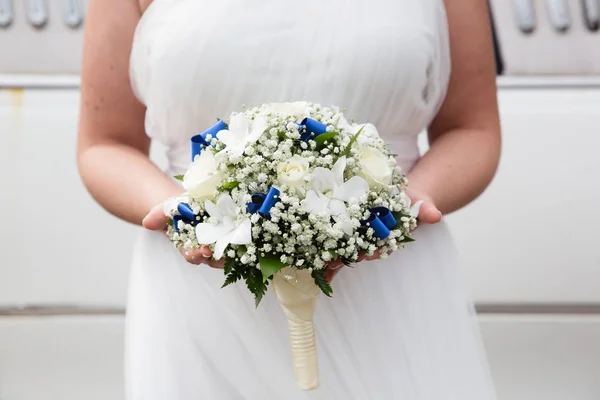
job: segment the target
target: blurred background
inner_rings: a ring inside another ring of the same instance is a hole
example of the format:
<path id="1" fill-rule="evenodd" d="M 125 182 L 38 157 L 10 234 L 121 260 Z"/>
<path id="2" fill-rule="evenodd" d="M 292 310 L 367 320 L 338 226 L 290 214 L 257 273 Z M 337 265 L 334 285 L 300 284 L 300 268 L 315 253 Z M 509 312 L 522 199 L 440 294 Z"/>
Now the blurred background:
<path id="1" fill-rule="evenodd" d="M 600 228 L 600 154 L 600 0 L 494 0 L 490 2 L 495 31 L 499 94 L 504 140 L 503 158 L 497 177 L 487 192 L 468 208 L 447 217 L 464 261 L 465 271 L 477 305 L 482 332 L 501 400 L 600 400 Z M 4 228 L 0 230 L 0 400 L 69 400 L 122 399 L 122 363 L 124 316 L 130 249 L 138 229 L 109 216 L 88 195 L 78 177 L 75 160 L 82 32 L 85 21 L 85 2 L 80 0 L 0 0 L 0 216 Z M 156 163 L 163 166 L 162 150 L 156 147 L 151 150 Z"/>

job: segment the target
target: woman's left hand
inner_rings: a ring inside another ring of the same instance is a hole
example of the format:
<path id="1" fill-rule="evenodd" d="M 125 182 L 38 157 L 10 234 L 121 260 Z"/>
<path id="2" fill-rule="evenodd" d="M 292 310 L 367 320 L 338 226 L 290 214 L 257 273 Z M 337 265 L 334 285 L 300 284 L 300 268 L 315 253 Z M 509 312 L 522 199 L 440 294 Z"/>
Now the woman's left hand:
<path id="1" fill-rule="evenodd" d="M 417 219 L 419 223 L 426 224 L 434 224 L 440 222 L 442 218 L 442 214 L 435 205 L 432 199 L 415 189 L 407 188 L 406 192 L 411 200 L 411 204 L 414 204 L 419 201 L 423 201 L 420 207 L 419 214 Z M 341 260 L 335 260 L 329 263 L 328 262 L 326 277 L 329 284 L 344 266 Z M 370 256 L 365 253 L 361 253 L 357 261 L 359 262 L 364 261 L 369 261 L 378 259 L 382 256 L 378 250 L 372 255 Z"/>

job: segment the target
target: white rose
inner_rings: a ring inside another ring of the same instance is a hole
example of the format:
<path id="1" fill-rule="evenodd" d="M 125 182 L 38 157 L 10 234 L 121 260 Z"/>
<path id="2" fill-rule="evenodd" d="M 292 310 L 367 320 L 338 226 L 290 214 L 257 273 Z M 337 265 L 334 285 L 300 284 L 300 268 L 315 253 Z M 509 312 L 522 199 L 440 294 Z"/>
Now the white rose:
<path id="1" fill-rule="evenodd" d="M 301 188 L 305 183 L 305 177 L 309 169 L 309 161 L 299 155 L 295 155 L 289 159 L 278 164 L 277 169 L 277 175 L 279 183 L 297 189 Z"/>
<path id="2" fill-rule="evenodd" d="M 197 200 L 213 199 L 217 188 L 222 185 L 225 177 L 223 173 L 217 170 L 218 165 L 213 154 L 210 150 L 204 150 L 197 156 L 189 170 L 185 174 L 183 180 L 183 185 L 191 197 Z"/>
<path id="3" fill-rule="evenodd" d="M 393 171 L 389 164 L 389 158 L 377 149 L 372 147 L 364 146 L 359 149 L 358 155 L 360 170 L 359 175 L 363 177 L 369 182 L 370 186 L 383 186 L 390 185 L 392 182 Z"/>

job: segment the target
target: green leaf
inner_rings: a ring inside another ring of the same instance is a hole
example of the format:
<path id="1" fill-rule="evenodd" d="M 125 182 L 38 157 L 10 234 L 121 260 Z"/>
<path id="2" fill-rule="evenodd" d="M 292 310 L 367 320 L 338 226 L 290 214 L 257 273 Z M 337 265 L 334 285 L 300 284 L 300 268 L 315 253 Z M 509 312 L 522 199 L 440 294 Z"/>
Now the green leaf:
<path id="1" fill-rule="evenodd" d="M 245 279 L 248 289 L 254 294 L 255 300 L 255 306 L 257 307 L 264 296 L 266 292 L 268 283 L 264 281 L 261 272 L 255 268 L 245 269 L 246 275 Z"/>
<path id="2" fill-rule="evenodd" d="M 172 218 L 170 218 L 167 220 L 167 224 L 171 226 L 174 226 L 174 222 Z"/>
<path id="3" fill-rule="evenodd" d="M 398 243 L 408 243 L 413 242 L 416 240 L 410 237 L 406 236 Z"/>
<path id="4" fill-rule="evenodd" d="M 316 284 L 326 296 L 331 297 L 333 293 L 333 289 L 327 281 L 327 279 L 325 275 L 326 269 L 314 269 L 311 274 L 314 279 Z"/>
<path id="5" fill-rule="evenodd" d="M 235 181 L 231 182 L 227 182 L 222 185 L 222 188 L 229 191 L 234 189 L 238 187 L 239 186 L 239 182 Z"/>
<path id="6" fill-rule="evenodd" d="M 316 143 L 316 149 L 319 150 L 325 147 L 325 142 L 327 141 L 331 141 L 337 134 L 338 136 L 338 132 L 327 132 L 322 134 L 321 134 L 313 139 Z"/>
<path id="7" fill-rule="evenodd" d="M 346 258 L 341 258 L 341 261 L 343 265 L 347 267 L 351 267 L 351 268 L 353 267 L 352 262 L 352 261 Z"/>
<path id="8" fill-rule="evenodd" d="M 179 181 L 183 181 L 184 177 L 184 175 L 180 174 L 179 175 L 175 175 L 174 178 Z"/>
<path id="9" fill-rule="evenodd" d="M 226 259 L 224 266 L 224 272 L 226 276 L 225 283 L 221 286 L 223 288 L 236 282 L 242 278 L 242 273 L 244 267 L 238 268 L 233 259 Z"/>
<path id="10" fill-rule="evenodd" d="M 271 254 L 268 254 L 263 257 L 259 257 L 259 263 L 260 269 L 262 273 L 263 279 L 263 283 L 270 277 L 280 270 L 286 266 L 286 264 L 282 263 L 279 257 Z"/>
<path id="11" fill-rule="evenodd" d="M 350 151 L 353 145 L 357 139 L 364 129 L 365 125 L 362 126 L 351 139 L 348 145 L 344 150 L 342 153 L 342 157 L 343 155 L 347 156 L 350 156 Z"/>
<path id="12" fill-rule="evenodd" d="M 403 221 L 402 223 L 401 218 L 405 217 L 409 217 L 409 216 L 397 211 L 396 212 L 392 212 L 392 214 L 394 217 L 396 221 L 396 225 L 394 228 L 394 229 L 398 229 L 402 227 Z"/>

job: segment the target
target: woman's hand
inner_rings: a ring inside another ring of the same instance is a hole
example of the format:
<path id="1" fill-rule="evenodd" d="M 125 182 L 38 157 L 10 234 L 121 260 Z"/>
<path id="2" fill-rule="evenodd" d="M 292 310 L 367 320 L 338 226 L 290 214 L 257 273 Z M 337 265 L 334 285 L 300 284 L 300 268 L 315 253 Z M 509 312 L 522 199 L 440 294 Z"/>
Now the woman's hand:
<path id="1" fill-rule="evenodd" d="M 223 268 L 224 264 L 224 260 L 212 260 L 212 251 L 206 246 L 200 247 L 202 248 L 186 250 L 180 247 L 179 250 L 184 257 L 189 263 L 197 265 L 201 264 L 205 264 L 213 268 Z M 142 222 L 144 228 L 155 231 L 159 231 L 166 232 L 168 218 L 164 214 L 162 204 L 154 207 L 145 217 Z"/>
<path id="2" fill-rule="evenodd" d="M 428 196 L 413 188 L 413 190 L 409 186 L 406 190 L 406 194 L 408 195 L 411 200 L 411 204 L 414 204 L 419 201 L 424 201 L 421 205 L 419 210 L 419 214 L 417 219 L 419 223 L 430 224 L 434 224 L 440 222 L 442 218 L 442 214 L 440 210 L 436 207 L 432 199 Z"/>
<path id="3" fill-rule="evenodd" d="M 408 188 L 406 191 L 411 200 L 411 205 L 419 201 L 423 201 L 420 208 L 418 217 L 417 219 L 419 223 L 430 224 L 434 224 L 440 222 L 442 218 L 442 213 L 437 208 L 431 198 L 423 194 L 417 190 Z M 336 260 L 328 263 L 326 277 L 329 283 L 330 283 L 337 274 L 344 266 L 341 260 Z M 376 251 L 373 255 L 369 256 L 365 253 L 359 254 L 358 262 L 376 260 L 382 257 L 381 256 L 380 252 Z"/>

